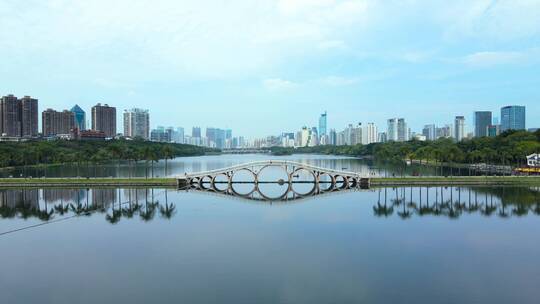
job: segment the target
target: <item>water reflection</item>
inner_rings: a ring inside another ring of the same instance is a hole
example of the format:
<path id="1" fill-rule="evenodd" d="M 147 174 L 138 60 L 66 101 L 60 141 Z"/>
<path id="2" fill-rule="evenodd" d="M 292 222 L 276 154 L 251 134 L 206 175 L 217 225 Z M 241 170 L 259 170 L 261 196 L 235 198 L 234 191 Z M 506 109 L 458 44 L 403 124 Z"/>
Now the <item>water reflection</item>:
<path id="1" fill-rule="evenodd" d="M 374 215 L 378 217 L 386 217 L 397 216 L 403 219 L 407 219 L 417 216 L 438 216 L 456 219 L 464 215 L 479 214 L 486 217 L 495 216 L 506 218 L 514 216 L 519 217 L 531 214 L 540 215 L 540 192 L 538 188 L 516 187 L 477 187 L 473 188 L 457 187 L 404 187 L 400 188 L 383 188 L 377 189 L 378 197 L 377 201 L 373 208 Z"/>
<path id="2" fill-rule="evenodd" d="M 36 219 L 44 222 L 81 216 L 88 216 L 98 214 L 102 214 L 107 221 L 112 224 L 118 223 L 122 218 L 129 219 L 138 218 L 143 221 L 153 220 L 158 215 L 165 219 L 171 219 L 176 213 L 175 203 L 169 202 L 167 189 L 159 190 L 149 189 L 20 189 L 2 189 L 0 193 L 0 219 L 17 219 L 29 220 Z M 0 231 L 0 235 L 8 233 L 11 231 Z"/>
<path id="3" fill-rule="evenodd" d="M 469 170 L 431 167 L 415 164 L 376 162 L 368 159 L 364 160 L 352 157 L 323 155 L 306 155 L 276 156 L 265 154 L 249 154 L 245 155 L 221 155 L 190 157 L 181 157 L 170 160 L 166 167 L 164 159 L 153 164 L 154 177 L 182 175 L 185 173 L 205 171 L 223 168 L 255 161 L 270 160 L 282 160 L 293 161 L 330 169 L 357 172 L 364 176 L 385 177 L 407 175 L 465 175 L 478 174 Z M 151 165 L 146 162 L 117 161 L 101 164 L 87 164 L 83 166 L 76 164 L 67 164 L 31 167 L 25 168 L 21 167 L 5 169 L 0 171 L 0 177 L 7 177 L 11 176 L 18 177 L 26 176 L 39 177 L 135 177 L 144 177 L 150 175 Z"/>

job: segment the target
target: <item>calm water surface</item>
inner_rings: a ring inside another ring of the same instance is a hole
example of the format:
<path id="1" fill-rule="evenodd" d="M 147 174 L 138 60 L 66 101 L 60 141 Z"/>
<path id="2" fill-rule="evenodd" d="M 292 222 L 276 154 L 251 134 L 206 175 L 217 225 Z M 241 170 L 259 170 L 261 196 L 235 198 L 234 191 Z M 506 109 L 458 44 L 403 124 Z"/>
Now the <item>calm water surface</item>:
<path id="1" fill-rule="evenodd" d="M 393 164 L 377 163 L 367 160 L 343 156 L 336 156 L 305 154 L 286 156 L 273 156 L 269 154 L 259 154 L 229 155 L 225 154 L 193 157 L 180 157 L 166 162 L 162 160 L 153 164 L 153 175 L 157 177 L 181 175 L 185 173 L 203 171 L 222 168 L 254 161 L 259 161 L 271 159 L 294 161 L 332 169 L 359 172 L 365 175 L 375 176 L 426 175 L 441 175 L 441 168 L 428 167 L 417 165 L 410 166 Z M 42 167 L 18 168 L 0 171 L 0 177 L 19 177 L 23 176 L 42 177 L 74 177 L 78 176 L 101 177 L 123 177 L 136 176 L 141 177 L 152 176 L 152 165 L 144 161 L 132 162 L 123 161 L 103 164 L 82 163 L 78 164 L 67 164 Z M 471 172 L 466 170 L 443 168 L 442 174 L 467 175 Z"/>
<path id="2" fill-rule="evenodd" d="M 414 187 L 410 188 L 387 188 L 332 193 L 295 200 L 272 202 L 254 201 L 207 192 L 160 189 L 0 189 L 0 285 L 1 303 L 311 303 L 538 303 L 540 296 L 538 285 L 540 278 L 540 244 L 537 240 L 540 229 L 540 189 L 524 187 Z"/>

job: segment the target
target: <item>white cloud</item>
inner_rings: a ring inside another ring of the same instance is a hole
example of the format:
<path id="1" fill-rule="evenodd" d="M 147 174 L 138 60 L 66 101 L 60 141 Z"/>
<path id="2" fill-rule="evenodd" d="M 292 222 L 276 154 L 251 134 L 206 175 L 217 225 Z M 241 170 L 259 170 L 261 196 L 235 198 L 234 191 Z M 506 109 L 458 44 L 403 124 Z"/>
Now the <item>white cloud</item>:
<path id="1" fill-rule="evenodd" d="M 319 81 L 323 84 L 331 86 L 345 86 L 357 84 L 361 81 L 361 79 L 356 77 L 349 77 L 333 76 L 330 76 L 323 78 Z"/>
<path id="2" fill-rule="evenodd" d="M 466 56 L 461 59 L 462 62 L 470 66 L 475 67 L 490 67 L 499 65 L 520 64 L 531 63 L 539 61 L 540 57 L 540 48 L 534 48 L 521 51 L 491 51 L 477 52 Z"/>
<path id="3" fill-rule="evenodd" d="M 324 50 L 344 50 L 348 48 L 347 44 L 344 41 L 340 40 L 327 40 L 319 43 L 318 48 Z"/>
<path id="4" fill-rule="evenodd" d="M 292 89 L 298 86 L 298 84 L 297 83 L 279 78 L 271 78 L 263 80 L 263 86 L 267 89 L 273 91 L 279 91 Z"/>

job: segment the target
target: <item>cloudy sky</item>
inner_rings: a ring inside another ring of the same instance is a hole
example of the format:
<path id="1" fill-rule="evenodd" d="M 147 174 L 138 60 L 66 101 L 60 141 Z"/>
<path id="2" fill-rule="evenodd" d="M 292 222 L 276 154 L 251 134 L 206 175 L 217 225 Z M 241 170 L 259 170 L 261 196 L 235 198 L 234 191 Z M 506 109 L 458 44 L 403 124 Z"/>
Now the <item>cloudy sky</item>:
<path id="1" fill-rule="evenodd" d="M 78 1 L 56 0 L 0 0 L 0 94 L 31 95 L 40 99 L 40 108 L 65 109 L 77 103 L 87 110 L 98 101 L 115 105 L 121 113 L 125 108 L 138 107 L 151 109 L 151 125 L 182 126 L 190 129 L 194 125 L 232 128 L 235 134 L 255 137 L 295 130 L 305 125 L 316 125 L 319 113 L 328 111 L 330 128 L 343 129 L 348 123 L 374 122 L 384 129 L 387 117 L 405 117 L 415 132 L 428 123 L 451 123 L 454 115 L 465 115 L 470 127 L 473 110 L 492 110 L 497 113 L 502 105 L 515 104 L 527 106 L 527 127 L 540 127 L 540 0 L 286 0 L 106 0 Z"/>

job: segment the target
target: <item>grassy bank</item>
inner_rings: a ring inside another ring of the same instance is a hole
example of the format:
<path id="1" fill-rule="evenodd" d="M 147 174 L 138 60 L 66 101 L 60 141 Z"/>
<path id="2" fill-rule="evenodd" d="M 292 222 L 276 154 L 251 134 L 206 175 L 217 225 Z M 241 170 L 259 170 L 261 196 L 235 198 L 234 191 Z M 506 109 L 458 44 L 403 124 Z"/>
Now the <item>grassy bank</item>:
<path id="1" fill-rule="evenodd" d="M 459 176 L 457 177 L 406 177 L 384 178 L 371 178 L 370 182 L 372 186 L 406 186 L 429 185 L 500 185 L 533 186 L 535 185 L 540 186 L 540 176 Z"/>
<path id="2" fill-rule="evenodd" d="M 30 179 L 22 178 L 2 178 L 0 181 L 0 187 L 97 187 L 101 186 L 106 187 L 140 186 L 153 187 L 177 187 L 177 180 L 173 178 L 72 178 L 34 178 Z M 423 186 L 438 185 L 442 186 L 449 185 L 504 185 L 527 186 L 540 186 L 540 176 L 470 176 L 462 176 L 460 177 L 405 177 L 383 178 L 371 178 L 369 183 L 373 186 Z"/>
<path id="3" fill-rule="evenodd" d="M 177 187 L 177 180 L 173 178 L 148 178 L 150 179 L 142 178 L 0 178 L 0 187 L 79 187 L 87 187 L 110 186 L 118 187 L 123 186 L 138 186 L 161 187 Z"/>

